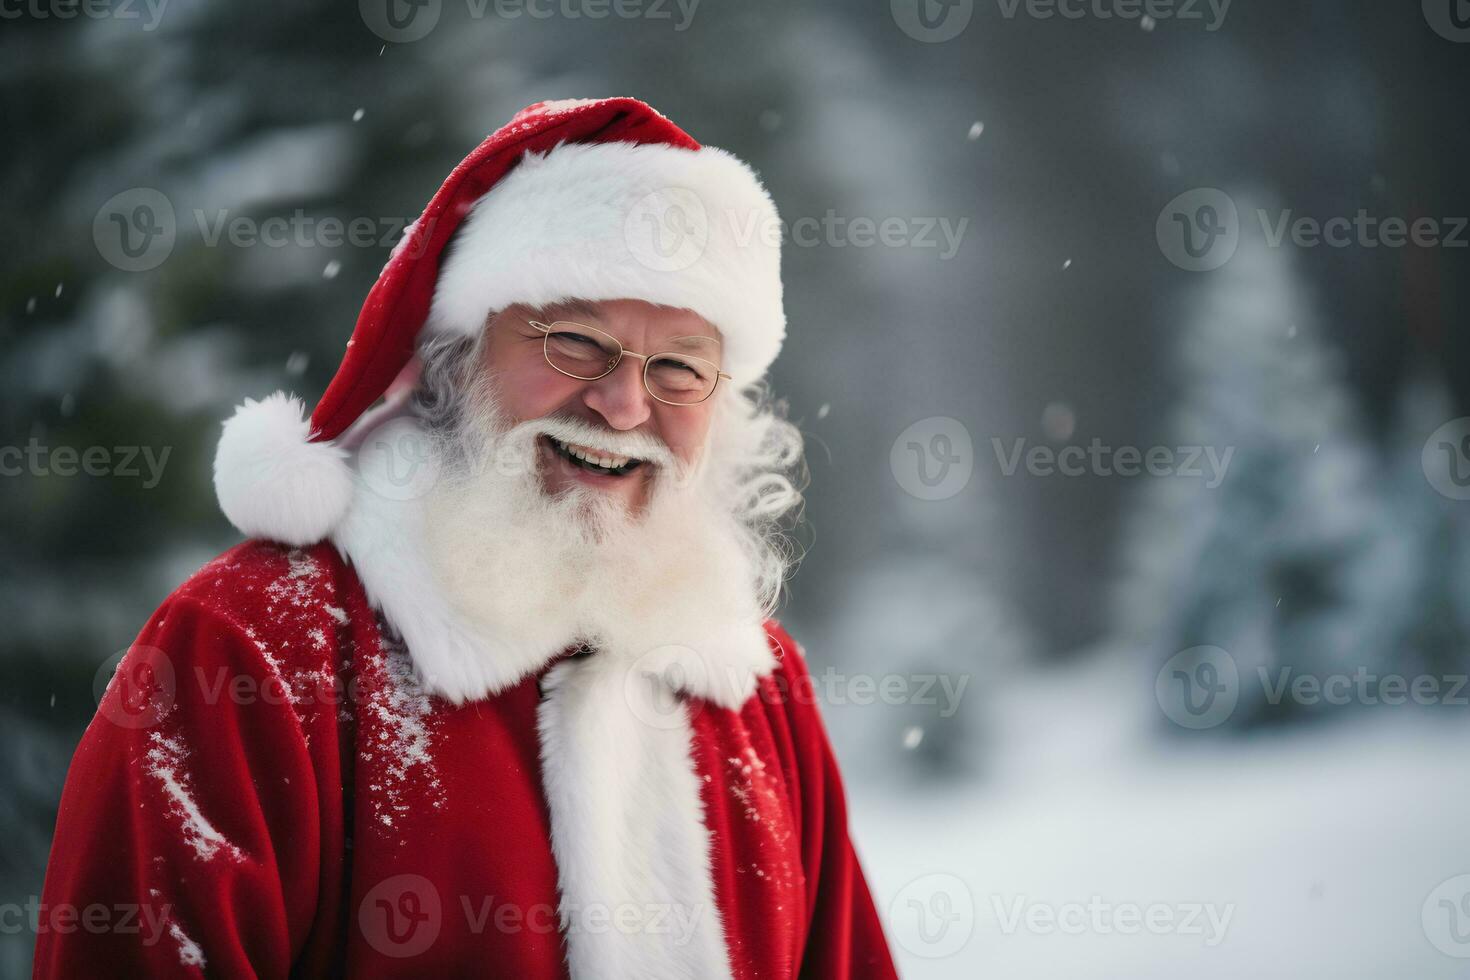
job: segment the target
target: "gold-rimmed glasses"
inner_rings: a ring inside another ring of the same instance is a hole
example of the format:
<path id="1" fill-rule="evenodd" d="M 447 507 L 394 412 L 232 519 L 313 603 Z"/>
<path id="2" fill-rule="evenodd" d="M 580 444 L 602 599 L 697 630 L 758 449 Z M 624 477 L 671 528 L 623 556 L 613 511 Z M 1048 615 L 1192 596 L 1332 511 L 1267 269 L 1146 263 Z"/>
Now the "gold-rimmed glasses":
<path id="1" fill-rule="evenodd" d="M 682 406 L 702 403 L 712 395 L 721 379 L 730 380 L 731 376 L 721 371 L 715 362 L 686 351 L 666 351 L 650 354 L 643 354 L 628 350 L 613 336 L 595 327 L 571 321 L 556 321 L 550 324 L 528 319 L 528 324 L 544 334 L 544 356 L 549 365 L 564 375 L 581 380 L 597 380 L 610 374 L 626 355 L 643 360 L 642 382 L 651 397 L 663 403 Z M 669 342 L 689 347 L 718 344 L 712 337 L 691 336 L 676 338 Z"/>

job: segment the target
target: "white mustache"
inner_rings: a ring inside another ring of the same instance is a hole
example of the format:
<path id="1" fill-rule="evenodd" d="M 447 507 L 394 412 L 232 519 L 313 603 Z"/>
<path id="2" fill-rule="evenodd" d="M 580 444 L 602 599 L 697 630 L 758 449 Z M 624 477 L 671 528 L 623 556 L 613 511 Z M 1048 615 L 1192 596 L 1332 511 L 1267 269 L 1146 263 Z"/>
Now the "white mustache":
<path id="1" fill-rule="evenodd" d="M 522 423 L 512 430 L 512 437 L 521 435 L 520 430 L 527 430 L 537 435 L 545 435 L 564 443 L 572 443 L 604 451 L 609 455 L 632 457 L 657 465 L 670 466 L 674 460 L 673 452 L 662 441 L 647 433 L 634 431 L 616 431 L 598 427 L 579 419 L 560 416 L 554 416 Z"/>

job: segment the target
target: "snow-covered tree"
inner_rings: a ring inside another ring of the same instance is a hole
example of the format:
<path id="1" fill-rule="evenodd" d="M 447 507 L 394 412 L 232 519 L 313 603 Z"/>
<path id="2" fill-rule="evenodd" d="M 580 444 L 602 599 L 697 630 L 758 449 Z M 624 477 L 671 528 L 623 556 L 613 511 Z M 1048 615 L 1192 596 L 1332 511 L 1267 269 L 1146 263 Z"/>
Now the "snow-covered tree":
<path id="1" fill-rule="evenodd" d="M 1235 257 L 1192 289 L 1176 355 L 1182 396 L 1168 435 L 1171 445 L 1209 447 L 1230 459 L 1223 482 L 1212 490 L 1194 479 L 1155 478 L 1127 524 L 1117 630 L 1161 666 L 1179 651 L 1204 644 L 1225 649 L 1237 666 L 1239 699 L 1228 720 L 1232 727 L 1286 718 L 1312 706 L 1279 694 L 1279 679 L 1307 673 L 1318 677 L 1381 667 L 1394 656 L 1376 637 L 1372 598 L 1399 571 L 1377 561 L 1386 538 L 1371 446 L 1360 429 L 1340 375 L 1340 360 L 1320 339 L 1309 294 L 1291 268 L 1291 253 L 1245 234 Z"/>

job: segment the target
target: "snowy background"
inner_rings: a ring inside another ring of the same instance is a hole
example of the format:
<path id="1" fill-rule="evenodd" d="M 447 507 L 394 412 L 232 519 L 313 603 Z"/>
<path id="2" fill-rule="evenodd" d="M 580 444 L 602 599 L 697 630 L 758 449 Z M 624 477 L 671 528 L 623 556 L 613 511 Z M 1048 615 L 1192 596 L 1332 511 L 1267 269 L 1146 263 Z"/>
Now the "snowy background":
<path id="1" fill-rule="evenodd" d="M 1456 26 L 1454 0 L 1189 3 L 1065 2 L 1073 18 L 1021 0 L 709 0 L 601 7 L 594 1 L 429 0 L 396 37 L 373 2 L 114 1 L 81 10 L 41 0 L 2 7 L 0 93 L 7 133 L 0 202 L 11 243 L 0 260 L 0 446 L 31 452 L 0 475 L 0 738 L 0 975 L 25 976 L 34 937 L 18 912 L 39 890 L 66 761 L 95 706 L 96 677 L 173 585 L 234 539 L 214 504 L 209 467 L 218 423 L 240 399 L 285 387 L 314 400 L 330 378 L 362 299 L 401 229 L 466 151 L 523 105 L 542 99 L 628 93 L 650 101 L 704 142 L 731 148 L 759 168 L 791 227 L 785 262 L 791 337 L 772 378 L 810 442 L 807 554 L 781 617 L 808 651 L 848 783 L 858 843 L 905 977 L 1439 978 L 1470 971 L 1470 689 L 1470 344 L 1467 325 L 1470 31 Z M 1328 243 L 1290 234 L 1297 219 L 1351 221 L 1362 212 L 1375 221 L 1432 219 L 1419 244 L 1389 245 L 1382 227 Z M 116 221 L 170 231 L 139 255 L 122 249 Z M 70 476 L 61 449 L 105 448 L 108 464 Z M 1162 453 L 1154 474 L 1122 475 L 1128 451 Z"/>

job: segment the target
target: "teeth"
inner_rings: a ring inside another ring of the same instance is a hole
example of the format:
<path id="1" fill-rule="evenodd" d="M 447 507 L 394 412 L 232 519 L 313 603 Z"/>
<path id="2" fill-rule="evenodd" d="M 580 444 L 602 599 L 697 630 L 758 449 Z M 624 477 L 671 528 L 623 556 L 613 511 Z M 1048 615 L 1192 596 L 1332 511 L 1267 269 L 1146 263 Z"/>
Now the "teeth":
<path id="1" fill-rule="evenodd" d="M 553 440 L 562 449 L 572 456 L 590 463 L 609 469 L 615 469 L 627 465 L 634 457 L 608 454 L 602 451 L 580 445 L 566 443 L 559 440 Z"/>

